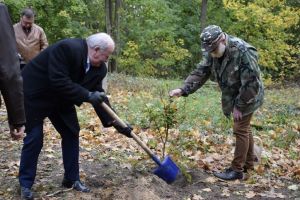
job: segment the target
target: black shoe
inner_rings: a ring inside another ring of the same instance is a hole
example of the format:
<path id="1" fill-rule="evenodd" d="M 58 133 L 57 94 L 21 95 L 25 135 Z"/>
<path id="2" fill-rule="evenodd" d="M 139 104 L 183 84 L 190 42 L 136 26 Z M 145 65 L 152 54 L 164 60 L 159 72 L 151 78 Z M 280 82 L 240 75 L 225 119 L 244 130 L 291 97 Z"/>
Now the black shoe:
<path id="1" fill-rule="evenodd" d="M 226 169 L 225 172 L 218 173 L 214 172 L 213 174 L 215 174 L 213 175 L 221 179 L 226 180 L 232 180 L 243 179 L 243 172 L 237 172 L 233 170 L 230 168 L 228 169 Z"/>
<path id="2" fill-rule="evenodd" d="M 21 187 L 21 199 L 24 200 L 33 200 L 33 198 L 34 200 L 33 195 L 30 188 Z"/>
<path id="3" fill-rule="evenodd" d="M 88 193 L 86 192 L 90 192 L 90 189 L 86 186 L 79 180 L 75 181 L 71 181 L 65 178 L 64 178 L 62 182 L 62 186 L 68 188 L 72 188 L 78 191 Z"/>

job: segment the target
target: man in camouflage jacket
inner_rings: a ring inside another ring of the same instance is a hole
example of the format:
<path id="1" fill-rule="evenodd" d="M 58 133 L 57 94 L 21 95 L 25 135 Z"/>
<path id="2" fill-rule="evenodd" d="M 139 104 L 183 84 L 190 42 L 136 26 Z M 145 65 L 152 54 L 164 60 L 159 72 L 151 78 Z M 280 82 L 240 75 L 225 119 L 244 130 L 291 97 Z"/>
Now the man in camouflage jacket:
<path id="1" fill-rule="evenodd" d="M 262 105 L 264 93 L 263 85 L 260 76 L 260 70 L 258 64 L 258 59 L 257 50 L 252 46 L 241 39 L 229 35 L 223 32 L 219 26 L 211 25 L 204 29 L 200 36 L 202 44 L 203 58 L 196 68 L 187 78 L 182 88 L 175 89 L 170 92 L 170 96 L 187 96 L 201 87 L 209 78 L 217 82 L 222 92 L 222 108 L 225 116 L 230 117 L 231 113 L 233 114 L 234 123 L 233 127 L 233 131 L 236 137 L 236 146 L 233 160 L 230 168 L 221 173 L 214 173 L 215 176 L 225 180 L 243 179 L 243 172 L 253 168 L 255 157 L 253 151 L 254 145 L 253 138 L 250 127 L 250 122 L 254 111 Z"/>

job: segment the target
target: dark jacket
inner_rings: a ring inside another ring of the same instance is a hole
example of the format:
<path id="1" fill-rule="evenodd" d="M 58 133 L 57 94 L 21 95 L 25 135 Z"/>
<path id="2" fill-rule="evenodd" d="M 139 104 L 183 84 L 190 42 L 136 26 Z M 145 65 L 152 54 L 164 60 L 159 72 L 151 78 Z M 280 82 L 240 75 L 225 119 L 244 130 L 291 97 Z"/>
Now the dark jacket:
<path id="1" fill-rule="evenodd" d="M 0 65 L 0 89 L 6 105 L 8 117 L 9 124 L 16 126 L 25 124 L 25 116 L 23 98 L 23 91 L 22 78 L 20 72 L 19 61 L 17 56 L 16 43 L 15 37 L 10 17 L 7 8 L 4 4 L 0 3 Z M 1 98 L 0 100 L 0 106 L 1 104 Z"/>
<path id="2" fill-rule="evenodd" d="M 47 117 L 56 110 L 61 113 L 65 113 L 64 120 L 67 125 L 72 126 L 77 122 L 76 112 L 73 105 L 80 105 L 88 100 L 88 95 L 90 91 L 103 91 L 102 86 L 102 80 L 105 76 L 108 70 L 103 62 L 100 67 L 95 67 L 91 66 L 88 72 L 85 74 L 85 68 L 87 64 L 87 57 L 88 51 L 86 41 L 82 39 L 64 39 L 48 47 L 30 62 L 25 67 L 22 72 L 24 83 L 25 106 L 27 122 L 26 125 L 26 129 L 30 129 L 44 118 Z M 99 106 L 94 107 L 104 126 L 109 126 L 113 120 Z M 79 127 L 75 127 L 78 131 L 79 131 Z M 108 99 L 106 102 L 109 104 Z"/>

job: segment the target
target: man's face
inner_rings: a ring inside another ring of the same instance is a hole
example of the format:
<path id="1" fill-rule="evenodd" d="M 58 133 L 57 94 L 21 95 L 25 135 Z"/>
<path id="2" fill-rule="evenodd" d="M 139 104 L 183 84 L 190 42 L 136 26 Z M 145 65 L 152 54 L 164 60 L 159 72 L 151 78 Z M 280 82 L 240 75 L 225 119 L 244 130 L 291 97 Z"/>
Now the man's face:
<path id="1" fill-rule="evenodd" d="M 211 52 L 210 53 L 211 56 L 215 58 L 221 58 L 224 54 L 226 48 L 225 43 L 226 42 L 220 42 L 217 47 L 216 49 Z"/>
<path id="2" fill-rule="evenodd" d="M 27 16 L 22 16 L 20 20 L 21 24 L 21 27 L 22 25 L 23 29 L 30 30 L 32 26 L 32 25 L 34 22 L 34 17 L 30 18 L 25 17 Z"/>
<path id="3" fill-rule="evenodd" d="M 105 51 L 101 51 L 100 49 L 96 47 L 97 48 L 92 49 L 89 56 L 90 61 L 91 65 L 95 67 L 99 67 L 102 61 L 103 62 L 107 62 L 109 58 L 109 57 L 112 53 L 113 52 L 113 48 L 109 48 Z"/>

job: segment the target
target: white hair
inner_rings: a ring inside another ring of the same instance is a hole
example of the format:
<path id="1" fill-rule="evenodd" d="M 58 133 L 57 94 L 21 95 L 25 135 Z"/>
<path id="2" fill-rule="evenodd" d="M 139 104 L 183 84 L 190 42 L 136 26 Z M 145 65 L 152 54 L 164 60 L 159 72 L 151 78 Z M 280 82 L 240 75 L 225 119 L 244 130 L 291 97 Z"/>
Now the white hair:
<path id="1" fill-rule="evenodd" d="M 109 35 L 105 33 L 97 33 L 90 36 L 86 39 L 88 47 L 92 48 L 93 49 L 97 47 L 99 47 L 101 51 L 105 51 L 109 48 L 115 49 L 115 44 L 113 40 L 110 35 Z"/>

